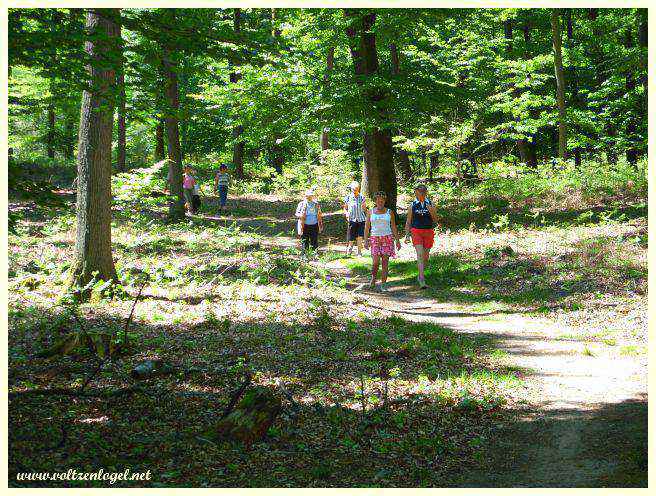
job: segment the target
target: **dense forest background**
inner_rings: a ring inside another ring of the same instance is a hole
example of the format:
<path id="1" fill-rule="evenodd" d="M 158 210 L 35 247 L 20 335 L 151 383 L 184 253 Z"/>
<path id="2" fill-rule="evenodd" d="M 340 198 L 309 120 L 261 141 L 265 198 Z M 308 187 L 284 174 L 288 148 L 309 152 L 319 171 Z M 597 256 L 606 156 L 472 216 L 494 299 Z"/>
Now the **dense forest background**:
<path id="1" fill-rule="evenodd" d="M 108 486 L 107 480 L 67 481 L 25 477 L 69 472 L 150 473 L 149 479 L 115 481 L 120 487 L 646 487 L 648 478 L 647 387 L 648 380 L 647 9 L 9 9 L 9 192 L 8 294 L 9 484 L 17 486 Z M 386 289 L 370 290 L 371 256 L 347 253 L 342 199 L 355 178 L 366 196 L 383 189 L 401 231 L 417 182 L 425 182 L 437 213 L 436 242 L 424 271 L 428 288 L 419 289 L 415 248 L 405 243 L 390 262 Z M 294 213 L 306 187 L 316 185 L 325 223 L 316 253 L 301 255 Z M 201 209 L 186 213 L 182 189 L 182 165 L 192 166 L 200 185 Z M 220 163 L 227 163 L 232 177 L 226 209 L 221 211 L 213 180 Z"/>
<path id="2" fill-rule="evenodd" d="M 262 191 L 300 189 L 312 181 L 325 183 L 327 192 L 336 180 L 341 186 L 363 172 L 376 188 L 394 193 L 397 179 L 440 176 L 477 177 L 492 174 L 509 174 L 517 166 L 526 171 L 562 167 L 565 159 L 577 167 L 589 160 L 600 173 L 625 162 L 634 167 L 647 150 L 647 9 L 588 9 L 385 9 L 381 10 L 303 9 L 126 9 L 112 13 L 121 33 L 105 62 L 117 71 L 113 97 L 116 113 L 112 161 L 115 172 L 140 168 L 167 157 L 206 169 L 228 161 L 243 190 Z M 77 9 L 12 9 L 9 13 L 9 138 L 13 163 L 49 165 L 54 161 L 74 163 L 76 155 L 81 98 L 85 75 L 85 12 Z M 554 57 L 556 39 L 561 57 Z"/>

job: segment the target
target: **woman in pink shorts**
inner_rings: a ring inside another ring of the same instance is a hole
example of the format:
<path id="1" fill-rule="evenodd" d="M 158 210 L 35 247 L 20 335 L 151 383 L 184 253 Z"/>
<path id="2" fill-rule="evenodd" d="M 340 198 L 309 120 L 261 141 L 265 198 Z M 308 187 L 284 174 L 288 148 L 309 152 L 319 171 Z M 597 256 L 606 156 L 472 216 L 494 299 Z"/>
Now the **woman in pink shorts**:
<path id="1" fill-rule="evenodd" d="M 375 288 L 379 264 L 382 262 L 381 282 L 379 286 L 379 291 L 384 291 L 387 279 L 389 258 L 395 255 L 395 249 L 400 250 L 401 246 L 398 237 L 394 213 L 389 209 L 385 207 L 386 197 L 386 193 L 381 191 L 374 194 L 375 203 L 375 207 L 367 213 L 364 236 L 365 242 L 365 248 L 370 249 L 373 261 L 372 266 L 372 275 L 370 285 L 371 288 Z"/>
<path id="2" fill-rule="evenodd" d="M 407 213 L 407 218 L 405 228 L 406 235 L 405 242 L 409 243 L 411 238 L 417 255 L 418 273 L 418 281 L 420 288 L 425 289 L 427 286 L 425 280 L 425 267 L 428 263 L 431 249 L 434 243 L 434 227 L 438 220 L 435 208 L 427 197 L 427 187 L 423 184 L 419 184 L 415 189 L 415 194 L 416 198 L 410 206 Z"/>

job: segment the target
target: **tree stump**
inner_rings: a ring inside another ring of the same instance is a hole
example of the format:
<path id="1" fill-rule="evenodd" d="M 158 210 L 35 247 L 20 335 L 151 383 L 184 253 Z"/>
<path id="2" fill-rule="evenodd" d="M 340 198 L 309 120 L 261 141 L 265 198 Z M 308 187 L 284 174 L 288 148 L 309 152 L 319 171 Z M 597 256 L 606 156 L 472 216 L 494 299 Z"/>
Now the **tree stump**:
<path id="1" fill-rule="evenodd" d="M 247 390 L 233 411 L 219 421 L 215 428 L 214 437 L 218 440 L 233 440 L 242 441 L 247 447 L 263 438 L 282 408 L 282 401 L 270 389 L 259 386 Z"/>

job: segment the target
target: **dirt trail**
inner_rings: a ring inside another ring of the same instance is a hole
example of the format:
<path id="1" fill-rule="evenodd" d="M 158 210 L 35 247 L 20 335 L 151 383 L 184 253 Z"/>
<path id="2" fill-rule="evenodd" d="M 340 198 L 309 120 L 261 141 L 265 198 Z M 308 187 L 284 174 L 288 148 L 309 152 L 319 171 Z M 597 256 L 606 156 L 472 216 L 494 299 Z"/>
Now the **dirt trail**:
<path id="1" fill-rule="evenodd" d="M 461 474 L 456 486 L 487 487 L 584 487 L 631 486 L 646 487 L 647 405 L 647 357 L 621 356 L 606 349 L 593 347 L 593 353 L 586 352 L 589 345 L 575 340 L 562 338 L 563 330 L 547 320 L 528 317 L 519 313 L 478 312 L 466 306 L 437 302 L 415 286 L 396 287 L 383 293 L 365 291 L 366 304 L 384 311 L 400 314 L 406 319 L 431 322 L 462 333 L 481 334 L 494 338 L 494 347 L 507 351 L 511 365 L 523 368 L 525 387 L 519 395 L 525 406 L 512 411 L 509 420 L 499 425 L 499 430 L 491 441 L 489 470 Z M 353 276 L 339 261 L 328 265 L 337 274 L 348 277 L 350 285 L 362 288 L 367 280 Z M 294 246 L 297 242 L 293 237 L 279 236 L 271 244 Z M 343 251 L 345 246 L 331 245 L 332 250 Z"/>
<path id="2" fill-rule="evenodd" d="M 585 343 L 558 338 L 562 331 L 542 320 L 534 320 L 518 314 L 495 314 L 494 320 L 489 320 L 489 314 L 464 311 L 461 306 L 435 302 L 414 287 L 397 288 L 383 293 L 367 293 L 367 302 L 373 306 L 400 314 L 411 320 L 429 321 L 463 333 L 484 334 L 494 338 L 496 347 L 508 352 L 513 365 L 524 368 L 528 397 L 527 409 L 519 411 L 513 421 L 501 426 L 492 446 L 493 471 L 463 474 L 459 485 L 487 487 L 597 487 L 614 484 L 617 472 L 622 470 L 622 459 L 628 453 L 640 451 L 646 439 L 647 418 L 646 413 L 647 374 L 646 361 L 641 362 L 634 357 L 619 357 L 600 352 L 592 356 L 585 353 Z"/>

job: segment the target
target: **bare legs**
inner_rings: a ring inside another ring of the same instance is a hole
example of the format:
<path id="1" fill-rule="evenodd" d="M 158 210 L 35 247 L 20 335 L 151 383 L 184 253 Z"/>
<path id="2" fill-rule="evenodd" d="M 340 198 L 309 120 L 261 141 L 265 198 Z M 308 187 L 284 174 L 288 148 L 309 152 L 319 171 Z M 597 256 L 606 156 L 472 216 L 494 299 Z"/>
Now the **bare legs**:
<path id="1" fill-rule="evenodd" d="M 385 255 L 381 257 L 382 259 L 382 263 L 381 282 L 382 284 L 386 283 L 388 274 L 389 258 L 390 257 Z"/>
<path id="2" fill-rule="evenodd" d="M 421 287 L 425 287 L 425 268 L 428 262 L 430 254 L 430 248 L 427 249 L 422 246 L 424 245 L 414 245 L 415 250 L 417 255 L 418 275 L 418 280 Z"/>
<path id="3" fill-rule="evenodd" d="M 360 237 L 357 237 L 356 241 L 348 241 L 347 248 L 347 254 L 349 255 L 351 254 L 353 250 L 353 246 L 356 245 L 357 247 L 357 252 L 358 256 L 362 256 L 363 242 L 363 237 L 359 236 Z"/>
<path id="4" fill-rule="evenodd" d="M 372 269 L 371 276 L 370 287 L 374 287 L 376 282 L 377 276 L 380 260 L 380 256 L 378 255 L 372 255 Z"/>
<path id="5" fill-rule="evenodd" d="M 385 284 L 387 280 L 389 264 L 389 256 L 383 255 L 373 255 L 371 279 L 370 283 L 370 287 L 374 287 L 376 283 L 379 265 L 382 265 L 381 276 L 381 284 Z"/>

